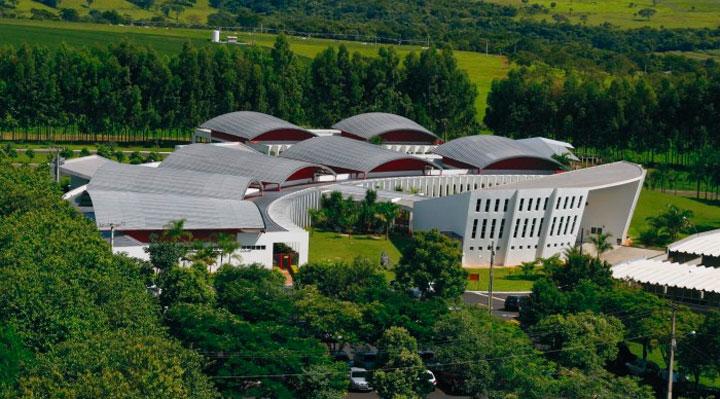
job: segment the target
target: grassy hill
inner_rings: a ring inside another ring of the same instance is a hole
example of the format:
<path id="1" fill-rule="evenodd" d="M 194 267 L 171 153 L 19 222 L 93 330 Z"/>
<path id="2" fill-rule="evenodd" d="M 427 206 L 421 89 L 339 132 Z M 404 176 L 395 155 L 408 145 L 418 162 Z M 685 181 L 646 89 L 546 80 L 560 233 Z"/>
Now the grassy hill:
<path id="1" fill-rule="evenodd" d="M 596 25 L 607 22 L 625 28 L 637 28 L 645 26 L 672 28 L 697 28 L 708 27 L 715 28 L 720 26 L 720 1 L 714 0 L 656 0 L 653 6 L 653 0 L 530 0 L 526 4 L 520 0 L 489 0 L 495 3 L 519 7 L 537 5 L 545 6 L 550 12 L 532 15 L 526 12 L 521 12 L 519 18 L 525 18 L 529 17 L 540 20 L 553 21 L 552 14 L 559 14 L 568 17 L 573 23 L 583 22 Z M 644 8 L 653 8 L 657 11 L 649 20 L 638 16 L 638 11 Z"/>
<path id="2" fill-rule="evenodd" d="M 58 46 L 62 43 L 75 46 L 105 46 L 109 43 L 125 40 L 152 47 L 163 54 L 171 54 L 179 51 L 185 41 L 190 41 L 197 46 L 213 45 L 209 42 L 210 32 L 205 30 L 158 28 L 131 26 L 118 26 L 97 24 L 7 19 L 0 19 L 0 45 L 10 44 L 17 45 L 24 43 L 45 45 L 51 47 Z M 479 93 L 476 104 L 480 120 L 484 115 L 487 97 L 492 80 L 506 76 L 510 66 L 506 57 L 457 50 L 455 54 L 459 66 L 467 72 L 471 80 L 478 88 Z M 349 42 L 321 39 L 289 37 L 291 48 L 298 55 L 310 58 L 329 46 L 338 46 L 342 43 L 352 52 L 356 51 L 369 56 L 376 54 L 379 46 L 371 43 Z M 234 34 L 239 37 L 239 41 L 269 47 L 274 43 L 275 35 L 267 34 L 256 34 L 223 32 L 223 35 Z M 412 51 L 420 51 L 420 46 L 393 46 L 402 57 Z M 95 2 L 124 2 L 124 0 L 95 0 Z M 62 0 L 80 2 L 83 0 Z"/>

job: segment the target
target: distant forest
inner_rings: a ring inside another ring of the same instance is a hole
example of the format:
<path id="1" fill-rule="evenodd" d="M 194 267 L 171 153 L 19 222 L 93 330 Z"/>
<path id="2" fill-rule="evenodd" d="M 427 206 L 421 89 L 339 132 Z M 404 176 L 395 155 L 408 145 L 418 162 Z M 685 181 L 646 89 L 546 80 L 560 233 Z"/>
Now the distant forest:
<path id="1" fill-rule="evenodd" d="M 279 36 L 273 49 L 212 47 L 194 48 L 188 43 L 179 54 L 169 57 L 159 56 L 154 50 L 125 43 L 102 49 L 80 49 L 65 47 L 55 50 L 30 46 L 0 48 L 0 130 L 18 132 L 18 139 L 29 129 L 43 127 L 87 133 L 102 132 L 135 132 L 159 129 L 190 129 L 217 115 L 238 110 L 254 110 L 271 114 L 304 126 L 327 127 L 344 118 L 361 112 L 380 111 L 402 114 L 449 138 L 476 132 L 478 123 L 474 103 L 477 93 L 465 72 L 459 69 L 450 49 L 438 50 L 433 48 L 401 58 L 391 49 L 380 48 L 378 56 L 371 58 L 349 53 L 345 47 L 326 49 L 309 62 L 299 62 L 283 36 Z"/>

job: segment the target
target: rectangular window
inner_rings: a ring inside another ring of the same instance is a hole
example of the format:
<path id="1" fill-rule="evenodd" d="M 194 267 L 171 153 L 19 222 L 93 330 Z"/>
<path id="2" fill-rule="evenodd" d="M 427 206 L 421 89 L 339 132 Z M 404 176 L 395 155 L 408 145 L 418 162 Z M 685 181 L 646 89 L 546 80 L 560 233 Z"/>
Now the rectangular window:
<path id="1" fill-rule="evenodd" d="M 558 210 L 560 206 L 562 198 L 563 197 L 558 197 L 558 199 L 556 201 L 556 208 L 554 209 Z"/>
<path id="2" fill-rule="evenodd" d="M 556 235 L 560 235 L 561 233 L 564 220 L 564 217 L 560 217 L 557 230 L 556 233 Z"/>
<path id="3" fill-rule="evenodd" d="M 549 236 L 553 236 L 556 223 L 556 221 L 557 217 L 553 217 L 550 229 Z"/>
<path id="4" fill-rule="evenodd" d="M 537 218 L 533 218 L 532 221 L 531 229 L 530 230 L 529 237 L 534 237 L 535 232 L 536 222 Z"/>
<path id="5" fill-rule="evenodd" d="M 501 221 L 498 235 L 498 239 L 502 239 L 504 230 L 505 223 L 505 219 L 503 218 Z"/>
<path id="6" fill-rule="evenodd" d="M 508 209 L 509 199 L 505 199 L 504 202 L 504 206 L 503 211 L 506 212 L 507 212 Z"/>
<path id="7" fill-rule="evenodd" d="M 500 201 L 500 199 L 496 199 L 495 204 L 494 211 L 497 212 L 499 211 Z"/>
<path id="8" fill-rule="evenodd" d="M 573 208 L 575 205 L 575 201 L 576 197 L 574 196 L 572 196 L 570 203 L 570 209 L 574 209 Z"/>
<path id="9" fill-rule="evenodd" d="M 531 211 L 532 209 L 533 202 L 533 198 L 530 198 L 528 201 L 528 211 Z"/>
<path id="10" fill-rule="evenodd" d="M 471 236 L 471 239 L 475 239 L 476 237 L 477 227 L 478 223 L 478 219 L 474 219 L 473 224 Z"/>
<path id="11" fill-rule="evenodd" d="M 517 234 L 519 229 L 520 221 L 520 219 L 517 219 L 516 222 L 513 234 L 514 239 L 515 238 L 517 238 Z"/>
<path id="12" fill-rule="evenodd" d="M 563 233 L 565 235 L 567 235 L 569 226 L 570 224 L 570 216 L 568 216 L 567 219 Z"/>
<path id="13" fill-rule="evenodd" d="M 523 224 L 523 226 L 521 238 L 525 238 L 526 236 L 528 224 L 529 219 L 527 218 L 525 218 Z"/>
<path id="14" fill-rule="evenodd" d="M 519 207 L 519 211 L 522 211 L 523 209 L 524 202 L 524 198 L 522 198 L 521 200 L 520 198 Z"/>
<path id="15" fill-rule="evenodd" d="M 541 198 L 537 198 L 536 205 L 536 206 L 535 210 L 538 211 L 541 203 Z"/>
<path id="16" fill-rule="evenodd" d="M 574 234 L 575 232 L 575 228 L 577 220 L 577 216 L 578 215 L 574 216 L 571 229 L 570 232 L 570 234 Z"/>
<path id="17" fill-rule="evenodd" d="M 481 231 L 480 238 L 483 239 L 485 238 L 485 236 L 487 225 L 487 219 L 483 219 Z"/>
<path id="18" fill-rule="evenodd" d="M 546 197 L 544 201 L 544 203 L 543 210 L 547 210 L 548 203 L 549 199 L 549 197 Z"/>
<path id="19" fill-rule="evenodd" d="M 477 199 L 475 212 L 479 212 L 481 208 L 481 204 L 482 200 L 481 199 Z"/>
<path id="20" fill-rule="evenodd" d="M 563 209 L 567 209 L 569 198 L 570 197 L 565 197 L 564 200 Z"/>
<path id="21" fill-rule="evenodd" d="M 583 201 L 583 196 L 580 196 L 578 202 L 578 207 L 580 207 L 584 206 Z"/>
<path id="22" fill-rule="evenodd" d="M 491 201 L 490 199 L 486 200 L 485 211 L 485 212 L 489 212 L 490 211 Z"/>
<path id="23" fill-rule="evenodd" d="M 542 232 L 543 225 L 544 221 L 544 218 L 540 218 L 539 226 L 538 227 L 537 234 L 539 237 Z"/>
<path id="24" fill-rule="evenodd" d="M 496 219 L 492 219 L 491 227 L 490 232 L 489 238 L 493 239 L 495 234 L 496 224 L 497 220 Z"/>

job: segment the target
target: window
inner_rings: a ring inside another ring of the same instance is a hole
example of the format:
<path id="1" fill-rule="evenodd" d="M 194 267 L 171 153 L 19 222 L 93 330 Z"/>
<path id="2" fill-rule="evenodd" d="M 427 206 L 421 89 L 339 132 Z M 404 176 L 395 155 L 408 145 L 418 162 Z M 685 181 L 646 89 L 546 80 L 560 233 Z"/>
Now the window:
<path id="1" fill-rule="evenodd" d="M 541 200 L 541 198 L 537 198 L 535 210 L 538 211 L 540 206 Z"/>
<path id="2" fill-rule="evenodd" d="M 526 235 L 528 224 L 529 219 L 527 218 L 525 218 L 523 224 L 523 226 L 521 238 L 525 238 L 526 236 Z"/>
<path id="3" fill-rule="evenodd" d="M 470 191 L 470 185 L 469 182 L 466 186 L 466 191 Z"/>
<path id="4" fill-rule="evenodd" d="M 540 218 L 539 226 L 538 227 L 537 234 L 539 237 L 542 231 L 544 220 L 544 218 Z"/>
<path id="5" fill-rule="evenodd" d="M 557 200 L 555 205 L 556 205 L 555 209 L 557 210 L 559 209 L 562 198 L 563 197 L 559 197 Z"/>
<path id="6" fill-rule="evenodd" d="M 468 250 L 473 251 L 474 249 L 474 247 L 472 246 L 468 248 L 470 249 Z"/>
<path id="7" fill-rule="evenodd" d="M 529 237 L 533 237 L 534 236 L 536 223 L 537 218 L 533 218 L 532 221 L 531 229 L 530 230 Z"/>
<path id="8" fill-rule="evenodd" d="M 265 250 L 267 246 L 263 245 L 250 245 L 248 246 L 241 246 L 241 249 L 244 250 Z"/>
<path id="9" fill-rule="evenodd" d="M 485 237 L 485 236 L 487 225 L 487 219 L 483 219 L 483 220 L 480 237 L 482 239 L 486 238 Z"/>
<path id="10" fill-rule="evenodd" d="M 496 219 L 492 219 L 491 228 L 489 238 L 494 238 L 495 231 L 496 225 L 497 220 Z"/>
<path id="11" fill-rule="evenodd" d="M 570 204 L 570 209 L 573 209 L 575 202 L 576 197 L 574 196 L 572 196 Z"/>
<path id="12" fill-rule="evenodd" d="M 509 199 L 505 199 L 504 204 L 503 212 L 507 212 L 508 209 Z"/>
<path id="13" fill-rule="evenodd" d="M 528 201 L 528 211 L 531 211 L 532 210 L 533 198 L 530 198 Z"/>
<path id="14" fill-rule="evenodd" d="M 583 201 L 583 196 L 580 196 L 578 202 L 578 207 L 582 207 Z"/>
<path id="15" fill-rule="evenodd" d="M 524 202 L 524 198 L 522 198 L 521 200 L 520 198 L 519 207 L 519 211 L 522 211 L 523 209 Z"/>
<path id="16" fill-rule="evenodd" d="M 568 216 L 567 219 L 563 233 L 565 236 L 568 232 L 568 230 L 570 223 L 570 216 Z"/>
<path id="17" fill-rule="evenodd" d="M 496 199 L 495 204 L 494 211 L 497 212 L 499 211 L 500 201 L 500 199 Z"/>
<path id="18" fill-rule="evenodd" d="M 518 249 L 522 250 L 523 248 L 522 244 L 521 246 L 518 247 Z"/>
<path id="19" fill-rule="evenodd" d="M 516 222 L 513 234 L 513 238 L 516 238 L 519 228 L 520 223 L 520 219 L 517 219 Z"/>
<path id="20" fill-rule="evenodd" d="M 557 230 L 555 234 L 558 235 L 562 234 L 561 233 L 564 219 L 564 217 L 560 217 Z"/>
<path id="21" fill-rule="evenodd" d="M 478 212 L 480 211 L 481 205 L 482 200 L 481 199 L 477 199 L 476 206 L 476 207 L 475 211 Z"/>
<path id="22" fill-rule="evenodd" d="M 501 222 L 498 235 L 498 239 L 502 239 L 504 230 L 505 223 L 505 219 L 503 218 L 501 221 Z"/>
<path id="23" fill-rule="evenodd" d="M 478 188 L 478 184 L 476 183 L 474 183 L 474 189 L 477 190 Z"/>
<path id="24" fill-rule="evenodd" d="M 544 203 L 543 210 L 547 210 L 548 203 L 549 199 L 549 197 L 546 197 L 544 201 Z"/>
<path id="25" fill-rule="evenodd" d="M 569 197 L 565 197 L 564 200 L 563 209 L 567 209 Z"/>
<path id="26" fill-rule="evenodd" d="M 485 211 L 485 212 L 489 212 L 490 211 L 491 201 L 490 199 L 486 200 Z"/>
<path id="27" fill-rule="evenodd" d="M 493 250 L 492 249 L 492 246 L 490 245 L 488 245 L 486 249 L 489 251 Z"/>
<path id="28" fill-rule="evenodd" d="M 478 223 L 478 219 L 474 219 L 473 224 L 471 236 L 471 239 L 475 239 L 476 237 L 477 227 Z"/>
<path id="29" fill-rule="evenodd" d="M 554 234 L 554 230 L 556 222 L 557 217 L 553 217 L 550 229 L 549 236 L 552 236 Z"/>
<path id="30" fill-rule="evenodd" d="M 575 228 L 577 220 L 577 216 L 578 215 L 574 216 L 571 229 L 570 232 L 570 234 L 574 234 L 575 232 Z"/>

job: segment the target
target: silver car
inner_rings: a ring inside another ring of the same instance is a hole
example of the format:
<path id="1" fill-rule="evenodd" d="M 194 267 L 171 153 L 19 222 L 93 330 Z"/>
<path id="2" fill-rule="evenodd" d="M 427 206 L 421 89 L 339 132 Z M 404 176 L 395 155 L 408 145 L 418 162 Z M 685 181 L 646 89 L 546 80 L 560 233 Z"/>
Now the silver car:
<path id="1" fill-rule="evenodd" d="M 350 378 L 350 390 L 355 391 L 361 391 L 368 392 L 373 390 L 368 381 L 369 375 L 368 371 L 366 369 L 357 367 L 351 367 L 349 376 Z"/>

